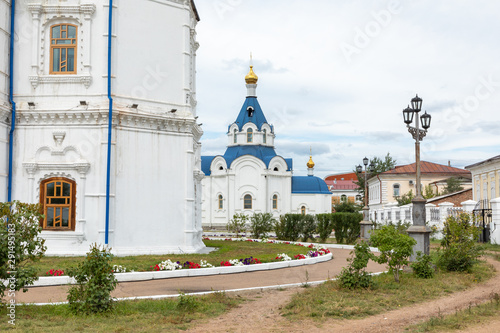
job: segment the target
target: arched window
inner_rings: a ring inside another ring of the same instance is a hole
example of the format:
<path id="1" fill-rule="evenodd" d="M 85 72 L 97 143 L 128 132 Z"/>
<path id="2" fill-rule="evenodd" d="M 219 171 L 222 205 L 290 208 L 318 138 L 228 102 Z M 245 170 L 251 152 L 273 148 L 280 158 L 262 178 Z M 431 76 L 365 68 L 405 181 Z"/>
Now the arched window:
<path id="1" fill-rule="evenodd" d="M 273 195 L 272 200 L 272 205 L 273 209 L 276 209 L 274 210 L 278 209 L 278 197 L 275 193 L 275 195 Z"/>
<path id="2" fill-rule="evenodd" d="M 341 197 L 341 201 L 343 202 L 347 202 L 347 196 L 344 194 L 342 194 Z"/>
<path id="3" fill-rule="evenodd" d="M 250 194 L 246 194 L 244 197 L 244 209 L 252 209 L 252 196 Z"/>
<path id="4" fill-rule="evenodd" d="M 223 197 L 224 196 L 220 195 L 218 197 L 218 209 L 221 210 L 223 209 Z"/>
<path id="5" fill-rule="evenodd" d="M 362 199 L 361 195 L 357 194 L 359 195 L 356 195 L 356 201 L 361 201 Z"/>
<path id="6" fill-rule="evenodd" d="M 250 106 L 247 108 L 248 114 L 249 115 L 247 116 L 252 117 L 254 112 L 254 108 Z"/>
<path id="7" fill-rule="evenodd" d="M 40 187 L 40 202 L 43 206 L 44 219 L 42 222 L 42 228 L 48 230 L 75 230 L 75 212 L 76 190 L 76 183 L 70 179 L 58 177 L 54 177 L 42 181 Z"/>
<path id="8" fill-rule="evenodd" d="M 266 144 L 267 142 L 267 132 L 265 128 L 263 131 L 263 143 Z"/>
<path id="9" fill-rule="evenodd" d="M 394 184 L 393 187 L 393 196 L 396 196 L 394 197 L 400 196 L 400 185 L 398 184 Z"/>
<path id="10" fill-rule="evenodd" d="M 51 27 L 50 50 L 50 74 L 76 74 L 77 43 L 77 28 L 75 25 L 67 24 L 59 24 Z"/>
<path id="11" fill-rule="evenodd" d="M 252 143 L 253 141 L 253 132 L 252 128 L 248 128 L 247 131 L 247 143 Z"/>
<path id="12" fill-rule="evenodd" d="M 237 131 L 235 128 L 234 130 L 233 143 L 237 143 Z"/>
<path id="13" fill-rule="evenodd" d="M 306 215 L 306 208 L 307 207 L 303 206 L 301 208 L 301 213 L 302 215 Z"/>

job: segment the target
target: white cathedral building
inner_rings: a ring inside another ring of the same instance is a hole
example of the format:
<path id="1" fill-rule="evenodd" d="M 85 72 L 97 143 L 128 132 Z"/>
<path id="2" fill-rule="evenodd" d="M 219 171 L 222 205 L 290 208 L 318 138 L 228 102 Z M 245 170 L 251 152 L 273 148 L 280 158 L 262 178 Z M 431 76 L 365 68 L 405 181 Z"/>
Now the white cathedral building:
<path id="1" fill-rule="evenodd" d="M 202 131 L 196 120 L 195 58 L 198 46 L 195 27 L 199 19 L 193 0 L 35 0 L 23 1 L 0 1 L 0 45 L 4 46 L 0 51 L 0 201 L 14 200 L 42 204 L 45 217 L 41 224 L 49 255 L 81 255 L 87 252 L 91 243 L 108 244 L 117 255 L 193 252 L 203 250 L 201 216 L 201 170 L 200 141 Z"/>
<path id="2" fill-rule="evenodd" d="M 202 169 L 205 175 L 202 181 L 202 225 L 206 228 L 216 228 L 225 227 L 235 214 L 272 213 L 275 218 L 286 213 L 317 214 L 331 212 L 331 194 L 324 180 L 313 175 L 314 163 L 311 158 L 307 163 L 308 171 L 308 176 L 293 176 L 293 165 L 292 160 L 276 154 L 274 146 L 275 135 L 273 126 L 268 123 L 257 99 L 256 92 L 258 78 L 250 65 L 250 71 L 245 78 L 247 90 L 247 96 L 235 122 L 229 125 L 227 134 L 228 140 L 228 145 L 224 154 L 215 156 L 202 156 Z"/>

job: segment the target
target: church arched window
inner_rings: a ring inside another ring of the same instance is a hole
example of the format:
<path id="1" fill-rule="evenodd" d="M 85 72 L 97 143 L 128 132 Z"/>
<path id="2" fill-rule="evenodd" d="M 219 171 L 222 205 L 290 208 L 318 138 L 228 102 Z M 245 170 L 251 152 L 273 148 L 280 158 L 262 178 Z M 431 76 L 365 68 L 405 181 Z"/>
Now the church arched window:
<path id="1" fill-rule="evenodd" d="M 244 197 L 244 209 L 252 209 L 252 196 L 250 194 L 246 194 Z"/>
<path id="2" fill-rule="evenodd" d="M 76 74 L 77 40 L 77 28 L 75 25 L 67 24 L 59 24 L 51 27 L 50 50 L 50 74 Z"/>
<path id="3" fill-rule="evenodd" d="M 252 128 L 248 128 L 247 131 L 247 143 L 252 143 L 253 141 L 253 132 Z"/>
<path id="4" fill-rule="evenodd" d="M 60 177 L 54 177 L 42 181 L 40 187 L 40 202 L 43 206 L 44 219 L 42 222 L 42 228 L 48 230 L 75 230 L 75 212 L 76 190 L 76 183 L 72 180 Z"/>
<path id="5" fill-rule="evenodd" d="M 267 142 L 267 132 L 265 128 L 263 131 L 263 143 L 266 144 Z"/>
<path id="6" fill-rule="evenodd" d="M 221 210 L 223 209 L 223 197 L 220 193 L 220 195 L 218 195 L 218 209 Z"/>
<path id="7" fill-rule="evenodd" d="M 301 208 L 301 213 L 302 215 L 306 215 L 306 208 L 307 207 L 303 206 Z"/>
<path id="8" fill-rule="evenodd" d="M 341 201 L 343 202 L 347 202 L 347 196 L 344 194 L 342 194 L 341 197 Z"/>
<path id="9" fill-rule="evenodd" d="M 278 197 L 275 193 L 272 198 L 272 205 L 273 209 L 276 209 L 274 210 L 278 209 Z"/>
<path id="10" fill-rule="evenodd" d="M 237 129 L 234 129 L 233 143 L 237 143 Z"/>

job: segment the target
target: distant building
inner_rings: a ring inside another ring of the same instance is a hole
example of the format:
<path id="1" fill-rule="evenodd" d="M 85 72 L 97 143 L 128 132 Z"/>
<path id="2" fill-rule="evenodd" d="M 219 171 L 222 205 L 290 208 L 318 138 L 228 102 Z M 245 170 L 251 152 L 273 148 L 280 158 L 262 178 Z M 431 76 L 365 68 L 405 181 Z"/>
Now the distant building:
<path id="1" fill-rule="evenodd" d="M 308 176 L 293 176 L 293 165 L 292 160 L 276 154 L 274 146 L 275 135 L 273 126 L 268 123 L 257 99 L 256 93 L 257 77 L 250 65 L 250 71 L 245 78 L 247 90 L 247 97 L 234 123 L 229 125 L 227 134 L 228 140 L 228 145 L 224 154 L 215 156 L 202 156 L 202 167 L 205 177 L 202 181 L 202 223 L 204 228 L 225 227 L 236 213 L 248 215 L 255 213 L 272 213 L 275 218 L 287 213 L 317 214 L 331 212 L 331 194 L 324 180 L 313 175 L 314 163 L 311 158 L 307 163 L 308 171 Z"/>
<path id="2" fill-rule="evenodd" d="M 411 190 L 415 196 L 416 190 L 416 166 L 414 162 L 412 164 L 397 166 L 393 169 L 389 170 L 369 179 L 368 181 L 369 195 L 370 218 L 377 221 L 381 216 L 375 216 L 377 211 L 382 211 L 388 205 L 393 206 L 397 206 L 397 198 L 400 197 Z M 421 180 L 422 192 L 423 194 L 426 186 L 431 186 L 432 191 L 437 194 L 442 192 L 446 184 L 446 180 L 452 177 L 462 180 L 462 184 L 463 190 L 472 188 L 471 179 L 471 173 L 467 170 L 425 161 L 421 161 Z"/>
<path id="3" fill-rule="evenodd" d="M 472 173 L 473 185 L 474 190 L 473 193 L 473 197 L 475 201 L 487 200 L 489 201 L 500 196 L 500 155 L 488 159 L 468 166 L 464 167 Z"/>
<path id="4" fill-rule="evenodd" d="M 343 201 L 346 202 L 352 202 L 362 204 L 362 195 L 358 192 L 359 186 L 355 183 L 358 179 L 356 173 L 351 172 L 349 173 L 342 173 L 329 175 L 326 177 L 324 179 L 329 189 L 332 194 L 332 204 L 336 204 Z"/>

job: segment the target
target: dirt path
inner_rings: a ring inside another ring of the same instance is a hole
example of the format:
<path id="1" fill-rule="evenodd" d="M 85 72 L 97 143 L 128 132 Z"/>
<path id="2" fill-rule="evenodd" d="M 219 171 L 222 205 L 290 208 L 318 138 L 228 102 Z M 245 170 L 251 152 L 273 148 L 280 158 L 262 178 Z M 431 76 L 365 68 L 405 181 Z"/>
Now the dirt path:
<path id="1" fill-rule="evenodd" d="M 482 303 L 491 299 L 491 294 L 500 293 L 500 262 L 490 259 L 486 260 L 495 267 L 497 274 L 491 279 L 473 288 L 431 301 L 391 311 L 359 320 L 336 320 L 332 319 L 320 324 L 311 320 L 303 320 L 299 322 L 290 321 L 280 315 L 281 308 L 288 303 L 293 294 L 305 290 L 301 288 L 288 289 L 283 291 L 275 290 L 241 295 L 250 299 L 250 301 L 224 315 L 197 326 L 188 332 L 286 332 L 340 332 L 345 333 L 352 332 L 361 333 L 365 332 L 374 333 L 403 332 L 406 326 L 424 321 L 438 314 L 446 315 L 455 313 L 455 311 L 467 308 L 470 304 L 474 305 Z M 479 333 L 500 332 L 500 319 L 495 319 L 486 323 L 472 326 L 460 332 Z"/>

